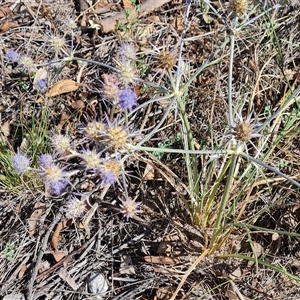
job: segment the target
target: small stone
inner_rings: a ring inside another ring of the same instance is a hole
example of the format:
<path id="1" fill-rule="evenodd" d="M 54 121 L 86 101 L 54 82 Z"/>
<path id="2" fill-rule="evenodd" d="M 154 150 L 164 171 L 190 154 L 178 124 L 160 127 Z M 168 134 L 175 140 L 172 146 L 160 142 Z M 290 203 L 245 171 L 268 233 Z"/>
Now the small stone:
<path id="1" fill-rule="evenodd" d="M 108 284 L 105 278 L 102 274 L 94 273 L 92 273 L 88 278 L 87 284 L 89 292 L 96 295 L 96 294 L 100 296 L 103 294 L 105 294 L 108 289 Z M 97 297 L 97 299 L 104 299 L 101 297 Z"/>
<path id="2" fill-rule="evenodd" d="M 14 293 L 12 294 L 7 295 L 3 298 L 1 299 L 5 300 L 25 300 L 25 298 L 23 294 L 19 293 Z"/>

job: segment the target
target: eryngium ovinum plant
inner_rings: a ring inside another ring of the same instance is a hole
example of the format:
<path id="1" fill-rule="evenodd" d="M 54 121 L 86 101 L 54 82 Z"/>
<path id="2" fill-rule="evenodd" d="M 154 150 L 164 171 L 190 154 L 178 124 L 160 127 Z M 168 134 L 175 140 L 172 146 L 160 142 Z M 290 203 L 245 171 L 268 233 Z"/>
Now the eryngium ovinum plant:
<path id="1" fill-rule="evenodd" d="M 19 175 L 30 172 L 38 173 L 45 185 L 46 190 L 49 195 L 55 197 L 68 194 L 68 200 L 65 204 L 63 210 L 67 218 L 77 219 L 83 216 L 91 206 L 89 199 L 93 193 L 102 189 L 106 190 L 111 186 L 117 185 L 124 190 L 124 197 L 119 199 L 120 211 L 127 220 L 139 212 L 138 207 L 140 203 L 130 198 L 126 189 L 126 172 L 124 168 L 124 162 L 133 148 L 133 140 L 138 134 L 133 131 L 132 127 L 128 122 L 128 115 L 137 105 L 137 96 L 133 89 L 137 75 L 135 64 L 136 54 L 133 44 L 123 43 L 120 48 L 116 60 L 117 69 L 115 73 L 102 75 L 102 97 L 112 105 L 111 116 L 107 116 L 100 120 L 87 121 L 76 134 L 76 137 L 60 133 L 52 133 L 49 137 L 52 153 L 42 153 L 38 156 L 37 165 L 32 166 L 32 159 L 27 157 L 18 148 L 16 153 L 12 158 L 12 165 Z M 7 60 L 12 63 L 16 63 L 24 69 L 24 57 L 14 50 L 9 50 L 6 55 Z M 94 188 L 88 192 L 78 188 L 76 177 L 94 183 Z M 30 66 L 26 64 L 26 68 L 32 70 L 36 68 L 32 59 L 26 57 L 26 61 L 30 61 Z M 55 56 L 57 59 L 58 42 L 55 46 Z M 119 110 L 119 114 L 114 114 L 115 110 Z"/>
<path id="2" fill-rule="evenodd" d="M 125 198 L 121 199 L 120 210 L 128 220 L 138 212 L 138 204 L 127 194 L 125 181 L 129 180 L 123 164 L 134 151 L 180 153 L 184 155 L 189 183 L 190 209 L 196 224 L 200 225 L 205 239 L 202 253 L 187 271 L 172 298 L 175 299 L 176 295 L 189 274 L 204 257 L 218 253 L 236 228 L 244 228 L 246 233 L 255 228 L 251 223 L 253 219 L 243 222 L 242 217 L 247 205 L 249 188 L 259 176 L 264 177 L 264 170 L 269 170 L 291 184 L 296 188 L 300 187 L 298 182 L 264 162 L 270 155 L 270 151 L 265 151 L 269 147 L 271 134 L 276 126 L 276 120 L 295 100 L 299 95 L 300 87 L 291 91 L 279 108 L 267 118 L 260 120 L 255 116 L 253 104 L 253 94 L 247 93 L 234 101 L 232 96 L 233 88 L 233 70 L 236 36 L 258 20 L 265 17 L 279 5 L 267 8 L 250 20 L 247 14 L 247 1 L 230 1 L 231 10 L 227 19 L 223 19 L 224 27 L 230 34 L 223 42 L 196 71 L 188 76 L 184 72 L 182 66 L 182 50 L 185 31 L 183 31 L 177 59 L 177 66 L 170 65 L 165 73 L 169 82 L 168 89 L 139 79 L 135 63 L 137 56 L 132 45 L 125 43 L 121 46 L 116 62 L 116 67 L 107 66 L 95 61 L 78 58 L 74 54 L 59 61 L 79 60 L 107 68 L 112 72 L 103 75 L 103 95 L 117 110 L 121 110 L 119 117 L 113 117 L 114 113 L 102 120 L 95 120 L 83 125 L 82 140 L 77 140 L 67 135 L 55 134 L 51 136 L 53 154 L 40 154 L 38 171 L 52 195 L 71 194 L 70 202 L 66 203 L 68 217 L 80 217 L 88 207 L 89 197 L 95 192 L 115 184 L 121 185 L 125 192 Z M 217 64 L 229 55 L 228 96 L 228 128 L 225 128 L 222 137 L 215 137 L 215 141 L 210 150 L 196 150 L 192 131 L 187 113 L 188 93 L 189 87 L 204 69 Z M 152 148 L 143 146 L 162 127 L 167 116 L 171 112 L 180 117 L 184 150 L 180 149 Z M 170 100 L 162 119 L 144 135 L 134 133 L 129 119 L 138 111 L 151 103 Z M 134 92 L 133 87 L 137 80 L 156 89 L 165 96 L 151 99 L 141 105 L 137 105 L 137 96 Z M 78 192 L 73 178 L 82 176 L 95 181 L 96 185 L 90 192 Z M 30 161 L 19 152 L 13 159 L 16 170 L 20 173 L 29 169 Z M 299 281 L 297 277 L 267 262 L 257 260 L 255 261 L 282 272 Z M 201 173 L 198 167 L 198 156 L 204 156 L 206 174 Z M 231 253 L 222 257 L 230 256 L 252 260 L 252 257 L 235 253 Z M 212 12 L 222 20 L 222 16 L 208 1 L 206 4 Z M 187 0 L 186 25 L 192 2 Z M 227 45 L 230 51 L 224 54 Z M 20 60 L 19 56 L 15 55 L 15 61 Z M 75 159 L 81 163 L 72 164 Z M 223 57 L 217 56 L 223 52 Z"/>

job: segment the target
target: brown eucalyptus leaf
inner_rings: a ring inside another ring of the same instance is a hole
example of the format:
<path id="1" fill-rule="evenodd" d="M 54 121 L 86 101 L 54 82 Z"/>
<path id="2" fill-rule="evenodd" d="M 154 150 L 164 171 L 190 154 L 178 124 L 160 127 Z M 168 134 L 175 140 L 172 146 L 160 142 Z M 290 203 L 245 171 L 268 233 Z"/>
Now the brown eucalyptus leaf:
<path id="1" fill-rule="evenodd" d="M 5 22 L 4 23 L 0 25 L 0 30 L 1 32 L 5 32 L 12 28 L 15 28 L 19 26 L 18 24 L 14 22 L 7 21 Z M 1 10 L 0 12 L 1 14 Z"/>
<path id="2" fill-rule="evenodd" d="M 29 236 L 31 237 L 35 234 L 37 225 L 39 220 L 42 215 L 44 211 L 45 205 L 41 202 L 37 202 L 34 206 L 34 210 L 30 217 L 28 221 L 29 227 Z"/>
<path id="3" fill-rule="evenodd" d="M 53 234 L 51 238 L 51 243 L 52 247 L 56 250 L 54 251 L 58 251 L 58 247 L 59 237 L 60 231 L 67 226 L 67 222 L 63 221 L 62 221 L 58 223 Z"/>
<path id="4" fill-rule="evenodd" d="M 3 18 L 7 16 L 11 13 L 11 9 L 7 6 L 0 8 L 0 18 Z"/>
<path id="5" fill-rule="evenodd" d="M 69 79 L 65 79 L 58 82 L 46 93 L 46 97 L 52 97 L 66 93 L 73 92 L 71 91 L 76 91 L 79 87 L 80 85 L 76 82 L 73 80 Z"/>
<path id="6" fill-rule="evenodd" d="M 66 254 L 60 251 L 55 250 L 55 251 L 52 252 L 52 254 L 56 262 L 60 261 L 60 260 L 66 256 Z"/>
<path id="7" fill-rule="evenodd" d="M 179 259 L 175 258 L 160 256 L 145 256 L 143 257 L 144 261 L 151 263 L 158 264 L 163 264 L 172 265 L 177 264 L 181 261 Z"/>

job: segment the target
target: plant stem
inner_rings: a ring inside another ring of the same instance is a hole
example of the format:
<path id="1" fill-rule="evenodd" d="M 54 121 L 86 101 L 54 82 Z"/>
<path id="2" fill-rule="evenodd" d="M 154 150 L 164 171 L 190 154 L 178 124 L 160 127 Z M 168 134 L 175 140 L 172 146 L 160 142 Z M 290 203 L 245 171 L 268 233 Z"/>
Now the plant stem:
<path id="1" fill-rule="evenodd" d="M 234 177 L 234 173 L 238 156 L 236 155 L 231 155 L 226 165 L 230 164 L 230 168 L 229 171 L 225 188 L 221 202 L 217 218 L 216 223 L 215 229 L 214 229 L 210 243 L 210 248 L 214 247 L 214 245 L 217 239 L 220 235 L 222 230 L 223 225 L 221 223 L 224 218 L 225 213 L 225 209 L 228 199 L 230 195 L 231 188 Z"/>

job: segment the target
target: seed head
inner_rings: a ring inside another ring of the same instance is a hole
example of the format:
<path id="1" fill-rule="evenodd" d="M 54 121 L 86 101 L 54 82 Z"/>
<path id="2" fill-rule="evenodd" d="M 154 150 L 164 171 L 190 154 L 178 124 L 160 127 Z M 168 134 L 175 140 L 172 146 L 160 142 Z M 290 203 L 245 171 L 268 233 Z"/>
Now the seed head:
<path id="1" fill-rule="evenodd" d="M 102 140 L 103 138 L 103 134 L 107 133 L 106 132 L 106 126 L 101 122 L 93 121 L 88 123 L 85 129 L 85 134 L 86 132 L 87 137 L 93 140 L 98 142 Z"/>
<path id="2" fill-rule="evenodd" d="M 122 84 L 126 86 L 135 82 L 136 70 L 135 68 L 130 61 L 122 60 L 117 63 L 118 65 L 119 73 L 118 75 L 120 80 Z"/>
<path id="3" fill-rule="evenodd" d="M 57 181 L 50 181 L 49 184 L 50 192 L 54 195 L 58 196 L 62 194 L 66 189 L 69 183 L 69 180 L 65 178 L 62 179 Z"/>
<path id="4" fill-rule="evenodd" d="M 175 66 L 176 62 L 176 57 L 170 52 L 166 50 L 164 50 L 160 52 L 158 56 L 158 63 L 160 68 L 170 70 L 168 69 L 172 69 Z"/>
<path id="5" fill-rule="evenodd" d="M 247 0 L 230 0 L 230 1 L 229 5 L 231 10 L 234 12 L 244 14 L 242 13 L 246 13 L 248 6 Z"/>
<path id="6" fill-rule="evenodd" d="M 136 60 L 136 52 L 133 45 L 124 42 L 119 49 L 119 53 L 118 53 L 121 60 L 134 61 Z"/>
<path id="7" fill-rule="evenodd" d="M 54 161 L 53 157 L 49 154 L 44 154 L 40 155 L 40 156 L 38 160 L 38 162 L 42 168 L 46 169 L 50 167 L 54 162 Z"/>
<path id="8" fill-rule="evenodd" d="M 96 150 L 91 150 L 87 149 L 86 151 L 85 149 L 81 155 L 81 157 L 84 161 L 85 165 L 87 169 L 94 169 L 98 168 L 101 163 L 100 154 L 95 151 Z"/>
<path id="9" fill-rule="evenodd" d="M 72 32 L 76 30 L 75 29 L 77 28 L 77 25 L 75 21 L 69 17 L 65 20 L 65 26 L 67 29 L 68 30 Z"/>
<path id="10" fill-rule="evenodd" d="M 30 159 L 25 156 L 24 155 L 20 153 L 20 149 L 18 147 L 17 151 L 17 155 L 16 153 L 12 158 L 12 163 L 14 168 L 18 174 L 21 174 L 25 172 L 29 167 L 30 163 Z"/>
<path id="11" fill-rule="evenodd" d="M 70 181 L 66 178 L 64 173 L 62 169 L 57 165 L 53 163 L 52 164 L 47 167 L 48 168 L 43 168 L 41 164 L 42 170 L 41 175 L 45 183 L 49 186 L 51 193 L 55 195 L 59 195 L 63 193 Z"/>
<path id="12" fill-rule="evenodd" d="M 55 151 L 56 151 L 60 154 L 64 154 L 65 152 L 70 150 L 71 146 L 71 142 L 69 137 L 65 135 L 59 134 L 54 134 L 51 139 L 51 144 Z"/>
<path id="13" fill-rule="evenodd" d="M 51 41 L 50 41 L 53 48 L 58 52 L 64 47 L 65 43 L 65 42 L 64 38 L 56 36 L 55 36 L 53 37 L 52 37 Z"/>
<path id="14" fill-rule="evenodd" d="M 240 123 L 234 128 L 234 135 L 236 139 L 240 141 L 245 142 L 249 141 L 252 137 L 253 128 L 249 122 L 244 121 Z"/>
<path id="15" fill-rule="evenodd" d="M 130 198 L 125 199 L 127 200 L 118 199 L 121 201 L 120 208 L 121 206 L 120 212 L 123 214 L 127 221 L 131 218 L 136 214 L 140 212 L 141 211 L 137 209 L 140 204 L 140 202 L 136 202 Z"/>
<path id="16" fill-rule="evenodd" d="M 86 210 L 86 205 L 85 201 L 79 199 L 75 197 L 71 197 L 71 198 L 66 204 L 64 210 L 66 213 L 66 217 L 69 218 L 78 218 L 82 216 Z"/>
<path id="17" fill-rule="evenodd" d="M 108 143 L 114 150 L 119 149 L 125 148 L 126 146 L 129 135 L 128 135 L 127 131 L 120 126 L 112 126 L 107 129 Z"/>
<path id="18" fill-rule="evenodd" d="M 26 69 L 29 71 L 32 71 L 34 68 L 34 61 L 29 57 L 25 56 L 21 56 L 19 60 L 20 65 L 21 65 Z"/>
<path id="19" fill-rule="evenodd" d="M 118 161 L 112 160 L 108 160 L 104 162 L 101 167 L 101 171 L 102 185 L 110 185 L 116 182 L 121 172 L 121 165 Z"/>

